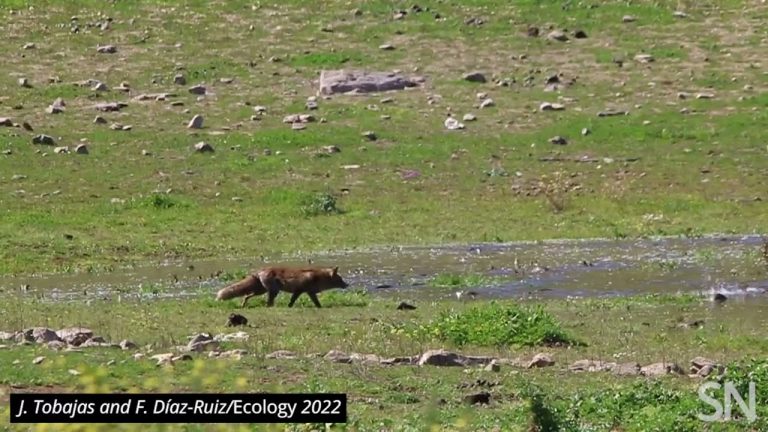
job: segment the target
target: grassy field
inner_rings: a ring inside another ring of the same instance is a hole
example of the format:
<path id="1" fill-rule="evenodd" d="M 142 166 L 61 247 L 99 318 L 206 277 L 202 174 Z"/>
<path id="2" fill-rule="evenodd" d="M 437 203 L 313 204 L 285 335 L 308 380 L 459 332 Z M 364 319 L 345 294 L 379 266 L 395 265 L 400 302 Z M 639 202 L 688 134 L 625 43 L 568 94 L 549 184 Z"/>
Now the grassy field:
<path id="1" fill-rule="evenodd" d="M 0 276 L 106 271 L 164 260 L 244 259 L 377 246 L 603 237 L 620 239 L 662 235 L 696 236 L 713 233 L 763 234 L 767 225 L 768 75 L 765 71 L 768 5 L 758 0 L 688 1 L 593 1 L 491 0 L 400 2 L 198 1 L 0 0 L 0 120 L 0 158 Z M 445 430 L 550 431 L 732 431 L 768 429 L 765 307 L 729 302 L 722 306 L 692 296 L 570 301 L 422 301 L 414 312 L 395 310 L 400 298 L 357 291 L 322 295 L 323 311 L 302 298 L 301 307 L 265 309 L 261 299 L 242 312 L 251 322 L 247 341 L 223 343 L 224 348 L 247 350 L 241 359 L 210 359 L 204 354 L 160 368 L 148 356 L 174 351 L 196 332 L 232 333 L 224 324 L 237 302 L 215 303 L 209 290 L 192 299 L 100 300 L 47 303 L 5 285 L 0 294 L 0 331 L 85 325 L 109 341 L 133 340 L 146 357 L 134 360 L 135 351 L 92 347 L 76 353 L 0 341 L 1 389 L 104 391 L 155 390 L 348 392 L 350 421 L 332 430 L 387 431 Z M 712 409 L 697 398 L 698 378 L 621 376 L 608 372 L 574 373 L 567 366 L 581 359 L 647 364 L 674 361 L 687 371 L 691 358 L 704 356 L 728 366 L 727 378 L 741 385 L 757 382 L 759 422 L 702 423 L 695 413 Z M 477 367 L 387 366 L 357 362 L 342 364 L 309 355 L 336 350 L 383 356 L 411 356 L 436 348 L 528 361 L 537 353 L 550 353 L 556 365 L 539 369 L 503 364 L 496 372 Z M 341 68 L 396 71 L 426 79 L 422 87 L 384 94 L 319 96 L 316 111 L 304 105 L 317 91 L 320 70 Z M 493 395 L 490 406 L 466 406 L 461 398 L 485 389 Z M 310 113 L 318 120 L 294 131 L 284 116 Z M 458 119 L 475 114 L 464 130 L 447 130 L 443 123 L 449 113 Z M 546 347 L 541 335 L 559 335 L 578 344 Z M 439 289 L 456 277 L 474 280 L 472 275 L 445 275 L 427 288 Z M 101 112 L 95 104 L 125 102 L 120 112 Z M 275 350 L 293 350 L 297 359 L 266 359 Z M 464 74 L 481 71 L 488 82 L 468 82 Z M 195 153 L 194 144 L 204 141 L 216 150 L 210 153 Z M 54 138 L 54 146 L 33 143 L 40 133 Z M 201 130 L 186 127 L 195 114 L 204 118 Z M 562 103 L 563 111 L 540 110 L 542 103 Z M 552 30 L 563 30 L 569 41 L 548 39 Z M 323 430 L 323 425 L 296 425 L 288 430 Z M 505 321 L 517 312 L 528 318 L 522 324 Z M 187 425 L 186 430 L 216 430 L 216 426 Z M 194 85 L 205 85 L 205 96 L 189 92 Z M 557 74 L 560 85 L 553 91 L 547 84 Z M 74 152 L 78 143 L 87 145 L 88 154 Z M 605 111 L 626 111 L 626 115 L 600 116 Z M 702 328 L 679 327 L 703 319 Z M 324 146 L 337 146 L 340 152 L 324 153 Z M 549 142 L 560 135 L 567 145 Z M 49 109 L 60 97 L 64 107 Z"/>
<path id="2" fill-rule="evenodd" d="M 713 232 L 757 232 L 766 225 L 765 162 L 766 77 L 760 64 L 766 6 L 759 2 L 540 2 L 531 0 L 514 3 L 483 1 L 419 4 L 425 11 L 393 19 L 394 10 L 411 6 L 374 1 L 354 5 L 342 2 L 306 3 L 197 2 L 2 1 L 3 32 L 0 116 L 35 129 L 0 127 L 0 206 L 4 223 L 0 227 L 0 274 L 52 271 L 99 271 L 151 259 L 265 255 L 375 245 L 556 238 L 691 235 Z M 305 99 L 316 94 L 319 70 L 343 67 L 401 71 L 426 78 L 424 87 L 388 95 L 320 97 L 316 111 L 305 110 Z M 30 144 L 37 133 L 50 135 L 60 147 L 87 143 L 90 154 L 55 154 L 52 147 Z M 281 121 L 285 115 L 306 112 L 324 120 L 297 132 Z M 449 131 L 442 125 L 447 113 L 477 115 L 462 131 Z M 561 42 L 546 39 L 549 27 L 571 31 L 582 28 L 589 37 Z M 314 201 L 333 203 L 342 213 L 311 217 L 303 210 Z M 597 157 L 596 163 L 542 162 L 540 157 Z M 101 102 L 126 102 L 122 111 L 103 113 L 92 107 Z M 547 77 L 561 72 L 564 84 L 559 91 L 545 91 Z M 465 72 L 485 72 L 486 84 L 462 81 Z M 67 104 L 61 114 L 48 114 L 45 109 L 59 97 Z M 105 83 L 107 92 L 73 84 L 91 79 Z M 137 95 L 171 93 L 166 101 L 138 101 Z M 565 104 L 565 111 L 537 111 L 542 102 Z M 341 152 L 318 158 L 316 151 L 327 144 L 339 147 Z M 187 122 L 196 114 L 204 117 L 203 129 L 186 129 Z M 191 147 L 204 140 L 216 151 L 198 155 Z M 480 109 L 477 93 L 487 93 L 496 106 Z M 188 88 L 201 83 L 208 88 L 205 97 L 189 94 Z M 627 116 L 597 117 L 607 109 L 629 111 Z M 99 54 L 96 46 L 114 44 L 117 53 Z M 652 64 L 633 60 L 640 52 L 654 55 Z M 527 26 L 539 26 L 541 37 L 526 37 Z M 569 141 L 564 147 L 547 142 L 558 134 Z M 260 120 L 251 120 L 258 105 L 268 108 Z M 416 170 L 420 176 L 403 180 L 400 170 Z M 674 18 L 673 10 L 685 8 L 688 18 Z M 186 85 L 173 84 L 175 74 L 184 74 Z M 379 138 L 371 142 L 360 134 L 370 130 Z M 112 124 L 131 125 L 131 130 L 111 130 Z M 496 86 L 494 79 L 509 79 L 510 86 Z M 711 93 L 712 99 L 696 99 L 698 93 Z M 19 86 L 18 79 L 27 78 L 30 88 Z M 633 15 L 637 21 L 623 23 L 624 15 Z M 92 123 L 98 114 L 108 123 Z M 378 49 L 388 42 L 395 50 Z"/>

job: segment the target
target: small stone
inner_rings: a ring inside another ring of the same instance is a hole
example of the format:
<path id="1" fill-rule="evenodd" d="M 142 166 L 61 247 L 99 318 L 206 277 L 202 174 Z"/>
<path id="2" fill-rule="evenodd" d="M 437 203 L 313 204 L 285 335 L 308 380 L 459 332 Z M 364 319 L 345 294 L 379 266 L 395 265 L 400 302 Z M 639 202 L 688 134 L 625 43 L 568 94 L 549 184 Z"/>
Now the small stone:
<path id="1" fill-rule="evenodd" d="M 297 355 L 293 352 L 285 350 L 279 350 L 277 351 L 276 351 L 266 355 L 267 360 L 268 359 L 293 359 L 297 358 Z"/>
<path id="2" fill-rule="evenodd" d="M 688 14 L 682 11 L 674 11 L 673 13 L 673 17 L 678 18 L 687 18 L 688 16 Z"/>
<path id="3" fill-rule="evenodd" d="M 699 93 L 696 95 L 696 99 L 711 99 L 715 97 L 716 96 L 712 93 Z"/>
<path id="4" fill-rule="evenodd" d="M 640 375 L 652 377 L 665 375 L 670 374 L 685 374 L 681 367 L 675 363 L 653 363 L 655 364 L 648 365 L 640 369 Z"/>
<path id="5" fill-rule="evenodd" d="M 254 106 L 253 109 L 256 113 L 261 114 L 262 114 L 266 113 L 267 109 L 265 106 L 264 106 L 256 105 L 258 106 Z"/>
<path id="6" fill-rule="evenodd" d="M 55 154 L 64 154 L 69 153 L 69 148 L 66 146 L 61 146 L 59 147 L 55 147 L 53 151 L 54 151 Z"/>
<path id="7" fill-rule="evenodd" d="M 608 110 L 604 111 L 598 112 L 597 116 L 600 117 L 609 117 L 616 116 L 627 115 L 630 113 L 629 112 L 622 110 Z"/>
<path id="8" fill-rule="evenodd" d="M 469 73 L 468 73 L 463 76 L 463 80 L 470 82 L 480 83 L 484 83 L 486 82 L 486 78 L 484 74 L 480 72 L 471 72 Z"/>
<path id="9" fill-rule="evenodd" d="M 538 37 L 540 34 L 540 30 L 538 27 L 534 26 L 529 26 L 526 31 L 527 36 L 530 37 Z"/>
<path id="10" fill-rule="evenodd" d="M 314 110 L 318 109 L 318 104 L 316 101 L 312 100 L 308 100 L 305 104 L 306 109 L 310 110 Z"/>
<path id="11" fill-rule="evenodd" d="M 567 145 L 568 143 L 567 139 L 561 136 L 556 136 L 551 138 L 550 137 L 549 141 L 551 144 L 560 145 Z"/>
<path id="12" fill-rule="evenodd" d="M 293 131 L 294 130 L 302 130 L 306 129 L 306 125 L 302 123 L 296 122 L 297 123 L 292 123 L 291 127 Z"/>
<path id="13" fill-rule="evenodd" d="M 151 156 L 152 154 L 151 152 L 145 149 L 144 148 L 141 152 L 142 155 L 145 156 Z"/>
<path id="14" fill-rule="evenodd" d="M 233 81 L 234 83 L 234 78 L 228 77 L 224 77 L 219 79 L 219 82 L 225 84 L 231 84 Z"/>
<path id="15" fill-rule="evenodd" d="M 451 130 L 458 130 L 463 129 L 465 128 L 464 124 L 461 123 L 457 120 L 451 116 L 449 115 L 444 122 L 444 125 L 446 129 Z"/>
<path id="16" fill-rule="evenodd" d="M 102 53 L 109 53 L 109 54 L 117 52 L 117 48 L 113 45 L 105 45 L 103 46 L 97 46 L 97 52 Z"/>
<path id="17" fill-rule="evenodd" d="M 577 39 L 584 39 L 588 37 L 585 31 L 584 31 L 580 29 L 575 31 L 574 30 L 573 37 Z"/>
<path id="18" fill-rule="evenodd" d="M 329 146 L 325 146 L 321 147 L 321 150 L 326 153 L 332 154 L 333 153 L 337 153 L 341 152 L 341 149 L 338 147 L 334 145 L 327 145 Z"/>
<path id="19" fill-rule="evenodd" d="M 93 121 L 94 124 L 105 124 L 109 122 L 105 119 L 106 118 L 100 116 L 96 116 Z"/>
<path id="20" fill-rule="evenodd" d="M 47 135 L 42 134 L 38 135 L 37 135 L 32 138 L 32 144 L 47 145 L 55 145 L 55 141 L 53 137 Z"/>
<path id="21" fill-rule="evenodd" d="M 372 131 L 366 131 L 361 134 L 364 138 L 365 138 L 371 141 L 375 141 L 377 138 L 376 134 Z"/>
<path id="22" fill-rule="evenodd" d="M 591 134 L 591 130 L 588 128 L 582 128 L 581 133 L 583 136 L 587 136 L 587 135 Z"/>
<path id="23" fill-rule="evenodd" d="M 534 355 L 532 360 L 528 363 L 527 368 L 537 368 L 548 367 L 554 365 L 555 363 L 549 355 L 541 353 Z"/>
<path id="24" fill-rule="evenodd" d="M 416 306 L 411 305 L 405 302 L 401 302 L 397 307 L 397 310 L 415 310 L 416 308 Z"/>
<path id="25" fill-rule="evenodd" d="M 189 122 L 187 126 L 187 128 L 194 129 L 198 129 L 202 128 L 203 124 L 203 117 L 200 115 L 195 115 Z"/>
<path id="26" fill-rule="evenodd" d="M 475 121 L 477 118 L 474 114 L 470 113 L 468 113 L 463 116 L 463 121 L 467 121 L 467 122 L 471 121 Z"/>
<path id="27" fill-rule="evenodd" d="M 387 51 L 394 50 L 395 48 L 393 45 L 389 44 L 384 44 L 379 46 L 379 49 Z"/>
<path id="28" fill-rule="evenodd" d="M 119 111 L 123 108 L 128 106 L 127 104 L 120 102 L 113 102 L 109 103 L 100 103 L 95 105 L 94 108 L 99 111 L 106 112 L 115 112 Z"/>
<path id="29" fill-rule="evenodd" d="M 474 394 L 468 395 L 463 398 L 463 400 L 466 404 L 473 405 L 482 404 L 486 405 L 490 403 L 490 393 L 486 392 L 481 392 Z"/>
<path id="30" fill-rule="evenodd" d="M 101 82 L 98 82 L 92 86 L 91 89 L 93 91 L 108 91 L 108 86 L 105 84 Z"/>
<path id="31" fill-rule="evenodd" d="M 173 79 L 174 84 L 179 85 L 186 85 L 187 81 L 184 75 L 182 74 L 176 74 Z"/>
<path id="32" fill-rule="evenodd" d="M 650 54 L 636 54 L 634 58 L 636 62 L 643 63 L 650 63 L 655 61 L 655 58 Z"/>
<path id="33" fill-rule="evenodd" d="M 239 314 L 233 313 L 232 312 L 228 318 L 226 326 L 230 327 L 241 326 L 245 326 L 249 323 L 248 322 L 247 318 Z"/>
<path id="34" fill-rule="evenodd" d="M 630 15 L 626 15 L 622 17 L 622 22 L 627 23 L 635 22 L 636 21 L 636 17 Z"/>
<path id="35" fill-rule="evenodd" d="M 444 366 L 464 366 L 464 364 L 461 360 L 461 355 L 443 350 L 431 350 L 422 354 L 418 361 L 418 365 L 423 366 L 423 365 Z"/>
<path id="36" fill-rule="evenodd" d="M 30 42 L 23 45 L 22 49 L 27 50 L 35 49 L 37 44 Z"/>
<path id="37" fill-rule="evenodd" d="M 501 368 L 499 364 L 494 360 L 484 367 L 484 370 L 488 372 L 499 372 Z"/>
<path id="38" fill-rule="evenodd" d="M 68 373 L 74 376 L 78 376 L 82 374 L 78 371 L 74 369 L 70 369 L 69 368 Z"/>
<path id="39" fill-rule="evenodd" d="M 46 359 L 44 356 L 40 356 L 33 359 L 32 363 L 36 365 L 41 363 Z"/>
<path id="40" fill-rule="evenodd" d="M 21 78 L 19 78 L 18 81 L 19 86 L 26 88 L 32 88 L 32 86 L 29 82 L 27 78 L 23 77 Z"/>
<path id="41" fill-rule="evenodd" d="M 200 142 L 194 145 L 194 150 L 199 153 L 214 152 L 214 148 L 209 144 L 205 142 Z"/>
<path id="42" fill-rule="evenodd" d="M 9 118 L 4 117 L 0 117 L 0 126 L 5 127 L 13 127 L 14 122 Z"/>
<path id="43" fill-rule="evenodd" d="M 128 340 L 122 340 L 119 344 L 119 345 L 122 350 L 130 350 L 138 348 L 138 346 L 134 343 Z"/>
<path id="44" fill-rule="evenodd" d="M 568 36 L 563 32 L 558 30 L 554 30 L 547 35 L 547 39 L 555 41 L 564 42 L 569 40 Z"/>
<path id="45" fill-rule="evenodd" d="M 495 106 L 495 103 L 492 99 L 488 98 L 489 99 L 484 99 L 479 106 L 481 109 Z"/>
<path id="46" fill-rule="evenodd" d="M 193 86 L 188 89 L 189 93 L 197 95 L 205 95 L 206 93 L 206 87 L 202 85 L 196 85 L 194 86 Z"/>
<path id="47" fill-rule="evenodd" d="M 556 103 L 545 102 L 540 105 L 539 110 L 542 111 L 561 111 L 565 109 L 565 105 L 558 103 Z"/>
<path id="48" fill-rule="evenodd" d="M 345 353 L 340 351 L 335 350 L 331 350 L 323 357 L 327 360 L 337 363 L 352 363 L 352 358 Z"/>
<path id="49" fill-rule="evenodd" d="M 64 110 L 61 106 L 51 105 L 46 108 L 45 112 L 49 114 L 59 114 L 63 112 L 64 112 Z"/>

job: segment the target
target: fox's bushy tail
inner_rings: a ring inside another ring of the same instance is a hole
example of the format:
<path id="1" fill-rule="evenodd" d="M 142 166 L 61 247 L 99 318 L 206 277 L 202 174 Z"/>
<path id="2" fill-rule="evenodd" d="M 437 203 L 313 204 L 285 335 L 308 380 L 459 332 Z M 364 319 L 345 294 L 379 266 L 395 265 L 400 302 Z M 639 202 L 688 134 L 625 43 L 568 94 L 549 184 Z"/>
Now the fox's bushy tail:
<path id="1" fill-rule="evenodd" d="M 255 275 L 251 274 L 242 280 L 232 284 L 219 290 L 216 297 L 217 300 L 226 300 L 247 295 L 253 293 L 264 293 L 267 291 L 263 287 L 259 278 Z"/>

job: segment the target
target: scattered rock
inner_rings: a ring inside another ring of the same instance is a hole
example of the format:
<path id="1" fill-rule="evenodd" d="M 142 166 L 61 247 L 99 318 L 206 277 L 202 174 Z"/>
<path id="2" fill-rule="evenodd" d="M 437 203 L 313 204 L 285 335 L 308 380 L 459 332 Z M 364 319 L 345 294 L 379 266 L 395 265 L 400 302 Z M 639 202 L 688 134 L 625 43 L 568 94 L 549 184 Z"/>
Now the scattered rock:
<path id="1" fill-rule="evenodd" d="M 720 293 L 716 293 L 713 298 L 713 302 L 714 301 L 717 303 L 722 303 L 726 301 L 727 299 L 727 298 L 724 294 Z"/>
<path id="2" fill-rule="evenodd" d="M 203 125 L 203 119 L 202 115 L 195 115 L 189 122 L 187 126 L 187 128 L 194 129 L 201 129 Z"/>
<path id="3" fill-rule="evenodd" d="M 415 364 L 419 361 L 419 356 L 413 356 L 411 357 L 398 357 L 379 359 L 379 363 L 383 365 L 401 365 L 405 364 L 410 365 Z"/>
<path id="4" fill-rule="evenodd" d="M 249 323 L 248 322 L 247 318 L 239 314 L 233 313 L 229 315 L 226 326 L 230 327 L 241 326 L 245 326 Z"/>
<path id="5" fill-rule="evenodd" d="M 484 99 L 479 106 L 481 109 L 484 108 L 491 107 L 495 106 L 495 102 L 492 99 L 488 98 L 486 99 Z"/>
<path id="6" fill-rule="evenodd" d="M 250 338 L 249 334 L 243 331 L 232 333 L 215 335 L 214 340 L 222 342 L 246 341 Z"/>
<path id="7" fill-rule="evenodd" d="M 375 141 L 377 139 L 377 135 L 372 131 L 366 131 L 361 134 L 362 136 L 363 137 L 371 141 Z"/>
<path id="8" fill-rule="evenodd" d="M 486 78 L 484 74 L 480 72 L 475 71 L 467 73 L 463 76 L 463 80 L 470 82 L 480 83 L 484 83 L 487 81 Z"/>
<path id="9" fill-rule="evenodd" d="M 59 114 L 64 112 L 64 108 L 61 106 L 53 105 L 49 105 L 45 110 L 46 113 L 51 114 Z"/>
<path id="10" fill-rule="evenodd" d="M 101 82 L 96 82 L 91 88 L 92 91 L 108 91 L 108 86 L 105 84 Z"/>
<path id="11" fill-rule="evenodd" d="M 464 402 L 471 405 L 482 404 L 489 404 L 491 395 L 487 392 L 482 392 L 478 393 L 465 396 L 463 399 Z"/>
<path id="12" fill-rule="evenodd" d="M 537 37 L 540 35 L 540 31 L 538 27 L 534 26 L 529 26 L 527 29 L 526 33 L 528 37 Z"/>
<path id="13" fill-rule="evenodd" d="M 542 111 L 560 111 L 565 110 L 565 106 L 563 104 L 557 103 L 556 103 L 545 102 L 540 105 L 539 110 Z"/>
<path id="14" fill-rule="evenodd" d="M 345 353 L 340 351 L 335 350 L 331 350 L 323 357 L 327 360 L 337 363 L 352 363 L 352 358 Z"/>
<path id="15" fill-rule="evenodd" d="M 653 377 L 661 376 L 669 374 L 684 374 L 683 370 L 680 366 L 675 363 L 665 363 L 661 362 L 648 365 L 640 369 L 640 374 L 644 376 Z"/>
<path id="16" fill-rule="evenodd" d="M 704 378 L 709 376 L 715 372 L 720 376 L 724 371 L 724 367 L 711 360 L 701 357 L 697 357 L 691 360 L 690 374 L 696 377 L 700 377 Z"/>
<path id="17" fill-rule="evenodd" d="M 635 22 L 636 21 L 636 17 L 630 15 L 626 15 L 622 17 L 622 22 L 627 23 Z"/>
<path id="18" fill-rule="evenodd" d="M 549 139 L 549 142 L 556 145 L 567 145 L 568 143 L 567 139 L 561 136 L 556 136 Z"/>
<path id="19" fill-rule="evenodd" d="M 441 349 L 442 350 L 431 350 L 424 353 L 418 361 L 418 365 L 423 366 L 423 365 L 444 366 L 461 366 L 465 365 L 461 361 L 462 357 L 458 354 L 446 351 Z"/>
<path id="20" fill-rule="evenodd" d="M 585 31 L 580 29 L 579 30 L 575 30 L 573 33 L 573 37 L 577 39 L 584 39 L 588 37 Z"/>
<path id="21" fill-rule="evenodd" d="M 195 352 L 200 352 L 208 350 L 212 350 L 218 348 L 219 342 L 215 340 L 210 334 L 205 333 L 201 333 L 192 337 L 186 347 L 187 350 Z"/>
<path id="22" fill-rule="evenodd" d="M 106 112 L 117 112 L 124 108 L 128 106 L 126 103 L 118 102 L 111 102 L 109 103 L 100 103 L 95 105 L 94 108 L 99 111 Z"/>
<path id="23" fill-rule="evenodd" d="M 40 356 L 33 359 L 32 363 L 36 365 L 41 363 L 46 359 L 44 356 Z"/>
<path id="24" fill-rule="evenodd" d="M 616 363 L 611 363 L 599 361 L 591 360 L 580 360 L 575 362 L 569 366 L 569 370 L 573 372 L 595 372 L 612 371 L 616 367 Z"/>
<path id="25" fill-rule="evenodd" d="M 35 49 L 37 44 L 30 42 L 25 44 L 22 47 L 22 49 L 27 50 Z"/>
<path id="26" fill-rule="evenodd" d="M 32 85 L 30 84 L 28 79 L 24 77 L 20 78 L 18 80 L 19 87 L 20 86 L 24 88 L 32 88 Z"/>
<path id="27" fill-rule="evenodd" d="M 626 376 L 639 375 L 641 370 L 641 366 L 635 362 L 626 363 L 618 364 L 613 368 L 613 372 L 617 375 Z"/>
<path id="28" fill-rule="evenodd" d="M 89 154 L 89 152 L 88 148 L 86 144 L 78 144 L 75 148 L 75 153 L 80 154 Z"/>
<path id="29" fill-rule="evenodd" d="M 187 81 L 184 75 L 182 74 L 176 74 L 173 79 L 173 83 L 177 85 L 186 85 Z"/>
<path id="30" fill-rule="evenodd" d="M 650 54 L 636 54 L 634 58 L 636 62 L 643 63 L 650 63 L 655 61 L 655 58 Z"/>
<path id="31" fill-rule="evenodd" d="M 282 121 L 285 123 L 306 123 L 313 122 L 317 119 L 313 115 L 309 114 L 293 114 L 284 117 Z"/>
<path id="32" fill-rule="evenodd" d="M 15 339 L 17 334 L 16 332 L 10 332 L 0 331 L 0 341 L 10 341 Z"/>
<path id="33" fill-rule="evenodd" d="M 123 350 L 130 350 L 138 348 L 136 344 L 131 341 L 127 340 L 123 340 L 119 343 L 119 347 Z"/>
<path id="34" fill-rule="evenodd" d="M 57 350 L 57 351 L 62 350 L 67 348 L 67 343 L 66 343 L 62 341 L 52 341 L 47 343 L 47 347 L 50 349 Z"/>
<path id="35" fill-rule="evenodd" d="M 266 355 L 267 360 L 268 359 L 293 359 L 297 358 L 297 355 L 293 352 L 285 350 L 279 350 L 277 351 L 276 351 Z"/>
<path id="36" fill-rule="evenodd" d="M 165 353 L 161 354 L 157 354 L 150 357 L 150 359 L 155 360 L 157 361 L 157 365 L 159 366 L 163 364 L 170 363 L 171 363 L 174 356 L 174 354 L 172 353 Z M 133 357 L 138 359 L 136 356 L 141 353 L 138 353 Z"/>
<path id="37" fill-rule="evenodd" d="M 474 114 L 470 113 L 468 113 L 464 115 L 462 119 L 464 121 L 475 121 L 477 118 Z"/>
<path id="38" fill-rule="evenodd" d="M 247 351 L 243 349 L 233 349 L 226 351 L 221 352 L 213 351 L 209 352 L 209 357 L 226 358 L 232 358 L 230 359 L 240 360 L 243 356 L 247 354 Z"/>
<path id="39" fill-rule="evenodd" d="M 5 127 L 13 127 L 13 121 L 9 118 L 4 117 L 0 117 L 0 126 Z"/>
<path id="40" fill-rule="evenodd" d="M 379 46 L 380 51 L 381 50 L 390 51 L 395 49 L 395 47 L 393 45 L 389 44 L 383 44 Z"/>
<path id="41" fill-rule="evenodd" d="M 600 117 L 608 117 L 615 116 L 628 115 L 629 113 L 628 111 L 620 110 L 608 110 L 604 111 L 598 112 L 597 116 Z"/>
<path id="42" fill-rule="evenodd" d="M 96 116 L 93 121 L 94 124 L 105 124 L 108 122 L 105 118 L 100 116 Z"/>
<path id="43" fill-rule="evenodd" d="M 206 93 L 206 87 L 202 85 L 196 85 L 194 86 L 193 86 L 188 89 L 189 93 L 197 95 L 205 95 Z"/>
<path id="44" fill-rule="evenodd" d="M 322 70 L 320 75 L 319 86 L 320 93 L 328 95 L 353 92 L 360 93 L 381 92 L 385 91 L 400 90 L 418 86 L 421 79 L 409 78 L 393 72 L 374 72 L 358 70 Z"/>
<path id="45" fill-rule="evenodd" d="M 309 99 L 305 104 L 305 108 L 308 110 L 317 110 L 319 106 L 317 101 L 314 99 Z"/>
<path id="46" fill-rule="evenodd" d="M 559 30 L 554 30 L 547 35 L 547 39 L 555 41 L 564 42 L 569 40 L 568 36 L 563 32 Z"/>
<path id="47" fill-rule="evenodd" d="M 66 328 L 57 331 L 56 334 L 60 339 L 70 345 L 76 346 L 80 345 L 89 339 L 93 337 L 94 334 L 92 330 L 86 328 L 76 327 Z"/>
<path id="48" fill-rule="evenodd" d="M 484 370 L 488 372 L 499 372 L 501 368 L 499 363 L 495 360 L 492 360 L 491 362 L 484 367 Z"/>
<path id="49" fill-rule="evenodd" d="M 411 305 L 405 302 L 401 302 L 397 307 L 397 310 L 415 310 L 416 308 L 416 306 Z"/>
<path id="50" fill-rule="evenodd" d="M 449 130 L 460 130 L 465 128 L 464 124 L 459 122 L 459 121 L 454 118 L 449 114 L 444 123 L 445 128 Z"/>
<path id="51" fill-rule="evenodd" d="M 58 147 L 55 147 L 53 150 L 54 154 L 65 154 L 69 153 L 69 148 L 66 146 L 62 146 Z"/>
<path id="52" fill-rule="evenodd" d="M 44 145 L 55 145 L 55 141 L 53 137 L 47 135 L 41 134 L 37 135 L 32 138 L 32 142 L 33 144 Z"/>
<path id="53" fill-rule="evenodd" d="M 534 356 L 532 360 L 528 363 L 527 368 L 539 368 L 553 366 L 555 363 L 553 359 L 547 354 L 539 353 Z"/>
<path id="54" fill-rule="evenodd" d="M 712 93 L 699 93 L 696 95 L 696 99 L 711 99 L 715 97 L 716 96 Z"/>
<path id="55" fill-rule="evenodd" d="M 97 52 L 102 53 L 106 53 L 110 54 L 115 53 L 117 52 L 117 48 L 113 45 L 106 45 L 102 46 L 97 46 Z"/>
<path id="56" fill-rule="evenodd" d="M 194 148 L 195 152 L 201 153 L 214 152 L 214 148 L 209 144 L 205 142 L 198 142 L 198 143 L 194 145 Z"/>
<path id="57" fill-rule="evenodd" d="M 688 16 L 688 14 L 682 11 L 674 11 L 673 13 L 673 17 L 678 18 L 687 18 Z"/>

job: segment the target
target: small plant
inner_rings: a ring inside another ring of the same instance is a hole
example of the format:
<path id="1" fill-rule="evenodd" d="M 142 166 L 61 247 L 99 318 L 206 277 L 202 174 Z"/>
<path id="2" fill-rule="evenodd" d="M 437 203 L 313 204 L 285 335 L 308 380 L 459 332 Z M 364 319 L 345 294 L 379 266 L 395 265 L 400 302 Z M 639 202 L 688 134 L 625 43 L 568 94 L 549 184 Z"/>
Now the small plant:
<path id="1" fill-rule="evenodd" d="M 541 307 L 525 308 L 515 305 L 503 305 L 494 301 L 485 305 L 474 307 L 464 312 L 445 312 L 437 319 L 423 328 L 427 333 L 441 340 L 449 341 L 459 346 L 470 344 L 482 346 L 567 346 L 583 344 L 564 331 L 554 317 L 545 311 Z"/>
<path id="2" fill-rule="evenodd" d="M 301 208 L 302 213 L 306 216 L 313 216 L 333 214 L 337 214 L 342 212 L 337 206 L 336 197 L 328 193 L 317 193 L 303 201 Z"/>
<path id="3" fill-rule="evenodd" d="M 158 209 L 168 209 L 173 207 L 177 204 L 173 198 L 166 194 L 154 193 L 146 198 L 145 197 L 144 205 Z"/>

